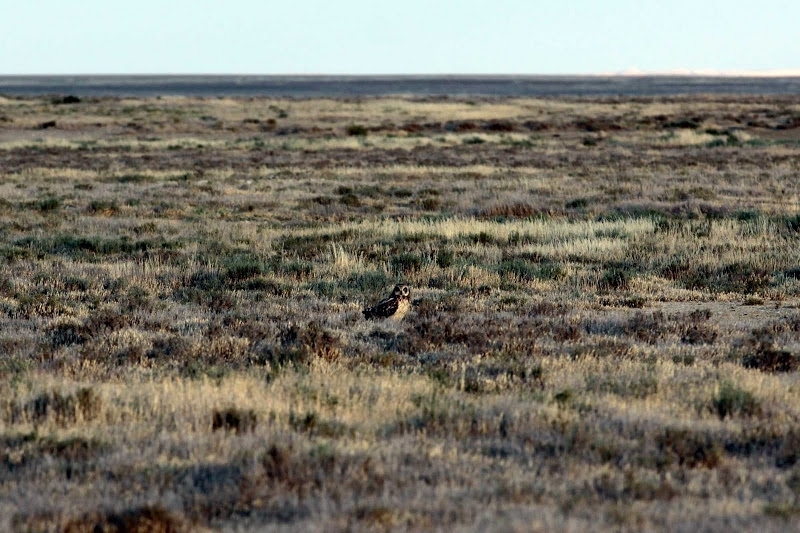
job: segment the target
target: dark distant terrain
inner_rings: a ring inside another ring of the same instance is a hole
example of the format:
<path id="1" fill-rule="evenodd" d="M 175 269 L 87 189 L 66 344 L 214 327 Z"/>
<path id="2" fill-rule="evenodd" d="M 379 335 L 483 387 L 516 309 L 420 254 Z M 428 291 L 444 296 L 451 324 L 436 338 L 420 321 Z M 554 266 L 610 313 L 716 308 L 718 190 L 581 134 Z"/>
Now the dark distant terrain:
<path id="1" fill-rule="evenodd" d="M 719 77 L 697 76 L 598 76 L 472 75 L 321 76 L 189 75 L 145 75 L 111 76 L 74 75 L 70 76 L 0 76 L 0 94 L 27 96 L 54 94 L 73 94 L 83 96 L 135 96 L 139 97 L 180 96 L 214 97 L 221 96 L 254 97 L 351 97 L 405 95 L 422 96 L 485 96 L 506 97 L 625 96 L 629 97 L 664 96 L 683 94 L 774 95 L 800 95 L 800 77 Z"/>

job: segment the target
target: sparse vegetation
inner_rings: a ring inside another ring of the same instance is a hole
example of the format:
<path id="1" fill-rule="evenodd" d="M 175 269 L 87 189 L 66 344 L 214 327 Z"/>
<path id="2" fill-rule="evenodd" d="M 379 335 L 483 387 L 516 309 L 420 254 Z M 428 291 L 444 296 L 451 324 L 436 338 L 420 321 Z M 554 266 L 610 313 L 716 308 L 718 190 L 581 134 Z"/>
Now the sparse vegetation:
<path id="1" fill-rule="evenodd" d="M 0 530 L 37 531 L 265 529 L 308 530 L 460 530 L 477 523 L 482 530 L 783 530 L 798 515 L 800 394 L 795 375 L 800 367 L 800 264 L 798 194 L 800 108 L 793 97 L 595 99 L 366 99 L 358 100 L 112 99 L 63 97 L 0 99 Z M 365 322 L 359 310 L 401 282 L 412 286 L 412 309 L 401 323 Z"/>
<path id="2" fill-rule="evenodd" d="M 348 135 L 353 136 L 366 136 L 368 132 L 367 128 L 365 126 L 358 124 L 352 124 L 347 127 L 346 131 Z"/>

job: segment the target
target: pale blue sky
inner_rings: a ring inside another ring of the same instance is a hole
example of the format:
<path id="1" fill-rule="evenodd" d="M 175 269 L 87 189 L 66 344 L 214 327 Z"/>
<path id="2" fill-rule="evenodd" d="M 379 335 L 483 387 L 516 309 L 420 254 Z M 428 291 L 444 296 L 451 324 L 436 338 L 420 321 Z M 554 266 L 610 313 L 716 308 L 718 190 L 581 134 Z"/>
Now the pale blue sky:
<path id="1" fill-rule="evenodd" d="M 69 3 L 62 0 L 6 0 L 0 19 L 0 74 L 448 74 L 577 74 L 618 72 L 636 68 L 643 71 L 706 70 L 725 71 L 793 69 L 800 73 L 800 40 L 796 26 L 800 18 L 800 0 L 546 0 L 409 0 L 395 1 L 361 0 L 319 1 L 193 0 L 83 0 Z"/>

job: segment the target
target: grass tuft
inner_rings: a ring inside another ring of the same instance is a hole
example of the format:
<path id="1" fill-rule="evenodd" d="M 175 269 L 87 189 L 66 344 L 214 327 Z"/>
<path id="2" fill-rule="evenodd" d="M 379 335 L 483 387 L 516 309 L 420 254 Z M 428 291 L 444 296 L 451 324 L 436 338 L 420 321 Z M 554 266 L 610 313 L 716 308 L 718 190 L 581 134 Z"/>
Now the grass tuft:
<path id="1" fill-rule="evenodd" d="M 214 410 L 212 414 L 212 431 L 222 430 L 235 432 L 237 434 L 251 432 L 255 430 L 258 420 L 255 412 L 250 409 L 245 410 L 234 408 L 229 408 L 220 410 Z"/>
<path id="2" fill-rule="evenodd" d="M 749 392 L 739 387 L 731 381 L 724 381 L 719 386 L 712 399 L 712 407 L 721 420 L 727 417 L 738 416 L 746 417 L 758 415 L 761 411 L 761 407 L 759 401 Z"/>

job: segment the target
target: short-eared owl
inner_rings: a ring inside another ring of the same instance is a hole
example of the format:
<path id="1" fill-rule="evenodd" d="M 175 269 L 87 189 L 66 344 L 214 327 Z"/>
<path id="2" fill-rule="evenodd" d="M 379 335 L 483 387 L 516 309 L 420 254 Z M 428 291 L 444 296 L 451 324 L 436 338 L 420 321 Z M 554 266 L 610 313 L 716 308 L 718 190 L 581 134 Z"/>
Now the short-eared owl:
<path id="1" fill-rule="evenodd" d="M 403 318 L 410 308 L 410 288 L 406 285 L 396 285 L 393 290 L 391 296 L 382 300 L 375 305 L 364 309 L 363 313 L 366 319 L 381 318 L 390 318 L 393 320 L 398 321 Z"/>

